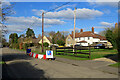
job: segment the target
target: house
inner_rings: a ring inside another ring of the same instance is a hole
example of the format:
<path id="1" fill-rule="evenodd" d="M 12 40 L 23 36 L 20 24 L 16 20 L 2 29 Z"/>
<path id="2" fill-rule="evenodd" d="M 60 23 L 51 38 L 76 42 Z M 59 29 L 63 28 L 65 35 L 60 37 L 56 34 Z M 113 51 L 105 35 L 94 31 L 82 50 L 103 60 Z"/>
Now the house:
<path id="1" fill-rule="evenodd" d="M 49 45 L 52 45 L 52 39 L 49 37 L 44 36 L 43 39 L 43 43 L 47 42 Z M 41 44 L 42 44 L 42 38 L 41 38 L 38 43 Z"/>
<path id="2" fill-rule="evenodd" d="M 30 44 L 38 44 L 39 40 L 38 38 L 19 38 L 18 41 L 20 50 L 21 49 L 22 49 L 24 44 L 27 44 L 25 43 Z"/>
<path id="3" fill-rule="evenodd" d="M 93 44 L 102 43 L 107 43 L 108 42 L 105 37 L 95 33 L 94 31 L 94 27 L 93 26 L 91 31 L 85 31 L 84 33 L 82 28 L 80 31 L 80 32 L 75 33 L 75 45 L 88 46 Z M 72 33 L 69 35 L 68 36 L 66 39 L 66 43 L 65 46 L 69 46 L 73 45 L 73 30 Z"/>
<path id="4" fill-rule="evenodd" d="M 38 43 L 38 39 L 36 38 L 19 38 L 18 41 L 20 43 Z"/>

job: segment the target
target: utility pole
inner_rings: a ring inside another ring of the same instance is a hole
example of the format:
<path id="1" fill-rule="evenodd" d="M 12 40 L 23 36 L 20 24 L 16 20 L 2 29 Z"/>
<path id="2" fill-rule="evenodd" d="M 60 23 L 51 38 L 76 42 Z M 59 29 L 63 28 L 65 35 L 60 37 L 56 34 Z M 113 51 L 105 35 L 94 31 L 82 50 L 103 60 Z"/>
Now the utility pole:
<path id="1" fill-rule="evenodd" d="M 74 11 L 73 52 L 75 52 L 74 48 L 75 48 L 75 22 L 76 22 L 76 7 Z M 73 54 L 74 54 L 74 53 Z"/>
<path id="2" fill-rule="evenodd" d="M 42 14 L 42 54 L 43 52 L 43 43 L 44 31 L 44 11 Z"/>

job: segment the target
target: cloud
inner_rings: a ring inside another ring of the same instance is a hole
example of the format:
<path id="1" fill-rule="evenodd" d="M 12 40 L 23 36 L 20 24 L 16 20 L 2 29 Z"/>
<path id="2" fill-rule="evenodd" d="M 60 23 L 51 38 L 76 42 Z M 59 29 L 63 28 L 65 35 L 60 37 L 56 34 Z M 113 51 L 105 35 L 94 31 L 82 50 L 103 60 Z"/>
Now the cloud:
<path id="1" fill-rule="evenodd" d="M 2 2 L 2 6 L 11 5 L 10 2 Z"/>
<path id="2" fill-rule="evenodd" d="M 115 23 L 104 22 L 100 22 L 100 26 L 94 26 L 94 28 L 99 29 L 105 29 L 109 27 L 113 27 Z"/>
<path id="3" fill-rule="evenodd" d="M 3 4 L 0 4 L 0 7 L 4 8 L 5 7 L 10 6 L 12 4 L 9 2 L 0 2 Z"/>
<path id="4" fill-rule="evenodd" d="M 59 6 L 54 4 L 51 8 L 53 8 L 51 9 L 57 8 L 55 11 L 65 8 L 69 8 L 67 7 L 71 8 L 69 7 L 73 8 L 76 7 L 77 4 L 65 5 L 64 5 L 60 7 Z M 59 7 L 59 8 L 58 9 L 58 7 Z"/>
<path id="5" fill-rule="evenodd" d="M 76 8 L 76 18 L 79 19 L 90 19 L 104 15 L 103 14 L 103 12 L 93 9 L 81 8 L 83 9 L 78 8 L 77 10 Z M 74 17 L 74 10 L 73 10 L 69 8 L 68 8 L 65 10 L 58 11 L 52 12 L 47 12 L 44 16 L 47 18 L 56 18 L 69 19 L 73 19 Z M 34 11 L 36 15 L 40 16 L 42 15 L 40 15 L 42 11 L 45 11 L 43 10 L 37 10 L 33 9 L 32 11 Z"/>
<path id="6" fill-rule="evenodd" d="M 118 7 L 118 4 L 119 0 L 87 0 L 85 1 L 89 2 L 90 5 L 96 7 L 101 6 L 105 6 Z"/>
<path id="7" fill-rule="evenodd" d="M 4 30 L 7 30 L 9 32 L 19 32 L 17 33 L 22 32 L 26 30 L 28 29 L 26 28 L 30 28 L 33 29 L 33 27 L 31 26 L 22 25 L 21 23 L 21 25 L 17 25 L 13 24 L 14 25 L 5 25 L 8 27 Z M 45 28 L 50 27 L 51 27 L 51 25 L 44 25 L 44 27 L 47 27 Z"/>
<path id="8" fill-rule="evenodd" d="M 15 32 L 13 31 L 19 32 L 24 31 L 26 28 L 31 27 L 31 28 L 40 26 L 41 28 L 42 24 L 42 20 L 41 19 L 34 16 L 30 17 L 7 17 L 7 19 L 5 23 L 7 26 L 8 31 Z M 60 25 L 65 23 L 65 22 L 58 19 L 49 19 L 45 18 L 44 21 L 44 25 L 47 29 L 47 27 L 51 27 L 53 25 Z"/>
<path id="9" fill-rule="evenodd" d="M 103 9 L 103 12 L 106 14 L 110 14 L 112 12 L 108 9 Z"/>
<path id="10" fill-rule="evenodd" d="M 79 31 L 81 29 L 79 28 L 75 28 L 76 31 Z M 69 31 L 74 31 L 74 29 L 69 29 Z"/>
<path id="11" fill-rule="evenodd" d="M 23 32 L 26 28 L 27 30 L 27 26 L 23 25 L 6 25 L 7 27 L 8 32 Z"/>
<path id="12" fill-rule="evenodd" d="M 119 2 L 119 0 L 85 0 L 88 2 Z"/>
<path id="13" fill-rule="evenodd" d="M 108 27 L 104 26 L 94 26 L 94 28 L 99 29 L 104 29 Z"/>
<path id="14" fill-rule="evenodd" d="M 102 22 L 100 22 L 101 25 L 107 27 L 111 27 L 115 24 L 114 23 Z"/>
<path id="15" fill-rule="evenodd" d="M 97 32 L 93 32 L 97 34 L 99 33 Z"/>
<path id="16" fill-rule="evenodd" d="M 34 16 L 30 17 L 7 17 L 7 19 L 6 23 L 11 24 L 20 24 L 29 25 L 33 23 L 34 23 L 36 27 L 36 25 L 41 25 L 42 21 L 43 20 Z M 44 20 L 44 24 L 51 25 L 58 25 L 66 23 L 65 22 L 58 19 L 49 19 L 45 18 Z"/>

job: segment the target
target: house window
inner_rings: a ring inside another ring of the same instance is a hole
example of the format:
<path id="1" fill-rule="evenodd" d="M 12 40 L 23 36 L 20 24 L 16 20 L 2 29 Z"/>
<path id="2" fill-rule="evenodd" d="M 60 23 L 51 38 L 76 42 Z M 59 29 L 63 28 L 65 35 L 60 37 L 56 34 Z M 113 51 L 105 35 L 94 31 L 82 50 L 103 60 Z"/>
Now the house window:
<path id="1" fill-rule="evenodd" d="M 90 38 L 91 37 L 88 37 L 88 41 Z"/>
<path id="2" fill-rule="evenodd" d="M 80 37 L 79 40 L 81 39 Z"/>
<path id="3" fill-rule="evenodd" d="M 67 40 L 70 41 L 70 39 Z"/>
<path id="4" fill-rule="evenodd" d="M 98 44 L 98 42 L 94 42 L 97 44 Z"/>

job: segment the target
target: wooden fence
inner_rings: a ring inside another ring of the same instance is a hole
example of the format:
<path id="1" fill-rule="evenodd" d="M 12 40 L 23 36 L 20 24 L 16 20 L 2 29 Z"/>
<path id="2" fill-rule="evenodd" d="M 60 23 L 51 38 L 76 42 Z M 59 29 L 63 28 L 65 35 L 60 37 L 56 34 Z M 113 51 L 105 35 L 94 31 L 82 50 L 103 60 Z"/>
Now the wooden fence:
<path id="1" fill-rule="evenodd" d="M 77 54 L 83 54 L 88 55 L 88 58 L 91 58 L 91 46 L 76 46 L 75 48 L 71 47 L 56 47 L 55 51 L 56 53 L 56 55 L 66 55 L 71 56 L 80 57 L 82 56 L 77 56 Z M 73 53 L 73 55 L 69 55 L 69 53 Z M 74 48 L 74 53 L 73 51 Z M 85 50 L 87 51 L 84 51 Z"/>

